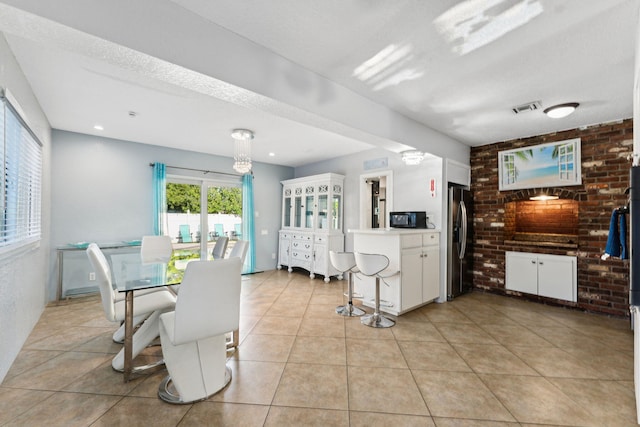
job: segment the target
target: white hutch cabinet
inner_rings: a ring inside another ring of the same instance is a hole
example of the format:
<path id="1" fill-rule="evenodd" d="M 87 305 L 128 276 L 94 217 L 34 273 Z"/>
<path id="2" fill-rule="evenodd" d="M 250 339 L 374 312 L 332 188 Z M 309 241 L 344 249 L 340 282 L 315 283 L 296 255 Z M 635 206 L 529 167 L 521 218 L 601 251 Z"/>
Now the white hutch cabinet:
<path id="1" fill-rule="evenodd" d="M 329 282 L 332 275 L 341 275 L 338 271 L 334 269 L 329 260 L 329 251 L 333 250 L 337 252 L 344 250 L 343 217 L 343 194 L 344 176 L 331 173 L 323 174 L 283 181 L 282 214 L 282 222 L 279 234 L 279 248 L 278 269 L 285 265 L 290 273 L 295 266 L 308 270 L 312 279 L 317 274 L 324 275 L 324 282 Z"/>

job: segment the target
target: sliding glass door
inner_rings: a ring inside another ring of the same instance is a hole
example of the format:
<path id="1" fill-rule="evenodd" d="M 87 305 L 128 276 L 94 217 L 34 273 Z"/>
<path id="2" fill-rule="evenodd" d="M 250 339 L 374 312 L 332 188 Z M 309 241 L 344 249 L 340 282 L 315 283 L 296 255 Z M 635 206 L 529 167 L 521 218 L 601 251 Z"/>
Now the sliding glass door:
<path id="1" fill-rule="evenodd" d="M 201 259 L 212 259 L 212 249 L 219 237 L 229 237 L 229 243 L 227 251 L 231 250 L 236 240 L 240 237 L 242 217 L 242 197 L 241 182 L 215 181 L 201 180 L 175 176 L 167 176 L 166 192 L 167 196 L 167 214 L 166 223 L 168 227 L 167 234 L 171 236 L 174 248 L 172 268 L 183 269 L 190 260 Z"/>

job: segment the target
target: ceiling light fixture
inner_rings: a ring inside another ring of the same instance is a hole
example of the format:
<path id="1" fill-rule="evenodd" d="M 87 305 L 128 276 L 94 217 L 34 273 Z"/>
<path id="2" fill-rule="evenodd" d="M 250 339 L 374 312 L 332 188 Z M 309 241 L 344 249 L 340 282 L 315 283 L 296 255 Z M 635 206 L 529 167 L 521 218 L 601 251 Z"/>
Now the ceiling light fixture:
<path id="1" fill-rule="evenodd" d="M 104 127 L 102 125 L 96 124 L 95 126 L 94 124 L 94 129 L 100 131 L 104 130 Z"/>
<path id="2" fill-rule="evenodd" d="M 543 111 L 548 116 L 552 118 L 562 118 L 567 116 L 574 112 L 579 105 L 579 103 L 574 102 L 572 103 L 566 103 L 553 106 L 548 108 Z"/>
<path id="3" fill-rule="evenodd" d="M 252 168 L 251 153 L 251 141 L 254 137 L 254 133 L 252 131 L 245 129 L 234 129 L 231 134 L 234 141 L 234 162 L 233 169 L 239 173 L 246 174 L 250 172 Z"/>
<path id="4" fill-rule="evenodd" d="M 403 152 L 402 153 L 402 161 L 407 165 L 417 165 L 421 163 L 424 158 L 424 153 L 420 151 L 416 150 L 411 150 Z"/>

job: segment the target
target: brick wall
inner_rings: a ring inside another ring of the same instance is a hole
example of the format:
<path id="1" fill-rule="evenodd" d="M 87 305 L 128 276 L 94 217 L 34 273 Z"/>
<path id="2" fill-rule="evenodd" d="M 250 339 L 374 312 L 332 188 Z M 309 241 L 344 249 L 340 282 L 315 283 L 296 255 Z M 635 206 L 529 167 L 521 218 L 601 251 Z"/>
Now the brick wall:
<path id="1" fill-rule="evenodd" d="M 600 258 L 605 249 L 612 209 L 627 204 L 627 195 L 623 194 L 629 183 L 629 172 L 631 165 L 633 122 L 628 120 L 498 143 L 471 148 L 471 189 L 474 199 L 474 287 L 495 293 L 510 294 L 505 288 L 505 250 L 578 256 L 578 302 L 574 303 L 523 294 L 517 296 L 551 303 L 577 307 L 584 310 L 605 313 L 617 316 L 628 316 L 629 262 L 613 258 L 603 262 Z M 538 245 L 512 242 L 509 235 L 505 237 L 505 226 L 514 227 L 517 220 L 513 212 L 505 216 L 506 203 L 525 199 L 528 190 L 498 191 L 498 152 L 506 150 L 565 140 L 581 137 L 582 185 L 553 188 L 554 192 L 560 194 L 562 199 L 571 199 L 579 201 L 577 226 L 577 247 L 565 248 L 558 246 L 542 247 Z"/>

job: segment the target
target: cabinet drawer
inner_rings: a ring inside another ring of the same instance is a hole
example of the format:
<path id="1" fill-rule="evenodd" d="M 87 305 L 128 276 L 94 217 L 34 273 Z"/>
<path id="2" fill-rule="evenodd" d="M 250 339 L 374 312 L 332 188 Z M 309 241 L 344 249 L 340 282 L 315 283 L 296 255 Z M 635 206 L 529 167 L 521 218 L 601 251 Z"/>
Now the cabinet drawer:
<path id="1" fill-rule="evenodd" d="M 439 233 L 429 233 L 423 235 L 423 243 L 422 241 L 423 246 L 431 246 L 438 245 L 439 243 Z"/>
<path id="2" fill-rule="evenodd" d="M 401 248 L 406 249 L 404 248 L 409 248 L 418 247 L 422 246 L 422 235 L 420 234 L 411 234 L 409 235 L 402 235 L 401 238 Z"/>
<path id="3" fill-rule="evenodd" d="M 312 241 L 313 236 L 310 234 L 297 234 L 297 233 L 292 235 L 292 238 L 296 240 L 308 241 Z"/>
<path id="4" fill-rule="evenodd" d="M 299 250 L 310 251 L 312 247 L 313 246 L 311 241 L 292 240 L 291 244 L 292 250 Z"/>

